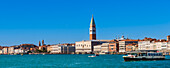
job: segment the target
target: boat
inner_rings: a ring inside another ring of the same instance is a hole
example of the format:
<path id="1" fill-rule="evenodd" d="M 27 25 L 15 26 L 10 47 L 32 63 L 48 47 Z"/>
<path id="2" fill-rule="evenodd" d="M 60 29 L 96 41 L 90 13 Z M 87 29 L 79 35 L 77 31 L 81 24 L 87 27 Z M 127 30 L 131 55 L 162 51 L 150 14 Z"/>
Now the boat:
<path id="1" fill-rule="evenodd" d="M 87 56 L 90 57 L 96 57 L 96 55 L 90 55 L 92 56 Z"/>
<path id="2" fill-rule="evenodd" d="M 163 53 L 159 52 L 144 52 L 140 53 L 141 52 L 137 53 L 129 53 L 127 56 L 123 56 L 125 62 L 126 61 L 147 61 L 160 60 L 164 60 L 165 59 L 165 55 L 164 57 Z"/>
<path id="3" fill-rule="evenodd" d="M 99 54 L 95 54 L 95 56 L 99 56 Z"/>

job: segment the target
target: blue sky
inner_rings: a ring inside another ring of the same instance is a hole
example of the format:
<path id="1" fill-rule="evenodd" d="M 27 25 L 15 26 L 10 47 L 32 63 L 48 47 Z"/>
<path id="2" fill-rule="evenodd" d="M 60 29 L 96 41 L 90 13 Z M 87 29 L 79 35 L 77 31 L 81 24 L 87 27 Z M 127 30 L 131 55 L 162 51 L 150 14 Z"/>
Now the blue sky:
<path id="1" fill-rule="evenodd" d="M 44 39 L 46 44 L 69 43 L 74 43 L 75 41 L 88 40 L 89 38 L 89 32 L 90 20 L 93 13 L 96 24 L 97 30 L 97 39 L 113 39 L 118 36 L 124 35 L 126 37 L 133 39 L 141 39 L 145 37 L 150 37 L 160 39 L 166 39 L 166 36 L 170 34 L 170 1 L 168 0 L 127 0 L 104 0 L 106 1 L 100 0 L 47 0 L 49 1 L 43 0 L 6 0 L 2 1 L 2 0 L 0 2 L 0 45 L 6 46 L 17 45 L 25 43 L 32 43 L 37 45 L 40 40 Z"/>

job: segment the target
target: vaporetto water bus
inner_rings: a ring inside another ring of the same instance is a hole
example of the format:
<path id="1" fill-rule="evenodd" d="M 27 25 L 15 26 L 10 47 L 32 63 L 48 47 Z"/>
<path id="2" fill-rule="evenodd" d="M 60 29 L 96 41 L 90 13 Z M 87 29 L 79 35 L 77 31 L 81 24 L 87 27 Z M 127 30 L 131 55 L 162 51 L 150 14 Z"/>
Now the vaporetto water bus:
<path id="1" fill-rule="evenodd" d="M 162 52 L 150 52 L 146 51 L 144 52 L 138 51 L 136 52 L 127 52 L 127 54 L 128 55 L 124 56 L 123 55 L 124 61 L 147 61 L 160 60 L 165 60 L 165 54 L 164 56 Z"/>

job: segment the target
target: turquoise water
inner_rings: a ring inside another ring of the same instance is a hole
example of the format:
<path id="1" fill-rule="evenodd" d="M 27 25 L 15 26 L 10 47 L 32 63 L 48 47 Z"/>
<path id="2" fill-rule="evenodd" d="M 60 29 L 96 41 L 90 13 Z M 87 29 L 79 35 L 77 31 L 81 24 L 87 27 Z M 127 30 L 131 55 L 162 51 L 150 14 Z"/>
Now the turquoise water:
<path id="1" fill-rule="evenodd" d="M 87 57 L 90 55 L 22 55 L 24 56 L 18 55 L 0 55 L 0 67 L 3 68 L 170 68 L 170 60 L 156 61 L 144 61 L 128 62 L 124 62 L 123 58 L 121 57 L 124 55 L 103 55 L 96 57 L 91 58 Z M 165 57 L 170 59 L 170 56 L 167 56 Z"/>

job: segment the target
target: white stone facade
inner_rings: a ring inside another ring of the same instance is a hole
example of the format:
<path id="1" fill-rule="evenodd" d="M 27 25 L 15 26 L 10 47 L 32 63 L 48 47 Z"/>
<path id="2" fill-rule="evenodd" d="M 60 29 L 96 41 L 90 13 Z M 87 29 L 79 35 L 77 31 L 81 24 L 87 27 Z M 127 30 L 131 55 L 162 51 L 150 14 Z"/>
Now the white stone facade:
<path id="1" fill-rule="evenodd" d="M 169 46 L 168 42 L 162 42 L 156 41 L 158 42 L 153 41 L 149 42 L 151 41 L 139 41 L 138 44 L 138 50 L 170 50 L 170 44 Z"/>
<path id="2" fill-rule="evenodd" d="M 14 47 L 10 47 L 9 46 L 8 51 L 10 54 L 14 53 Z"/>
<path id="3" fill-rule="evenodd" d="M 119 52 L 125 52 L 125 47 L 126 49 L 125 42 L 125 41 L 119 41 Z"/>
<path id="4" fill-rule="evenodd" d="M 120 41 L 119 42 L 119 52 L 126 52 L 126 45 L 134 43 L 137 44 L 138 42 L 138 40 L 122 40 Z"/>
<path id="5" fill-rule="evenodd" d="M 51 52 L 49 53 L 61 53 L 61 46 L 57 45 L 54 45 L 50 46 L 50 48 Z"/>
<path id="6" fill-rule="evenodd" d="M 148 46 L 150 49 L 150 41 L 139 41 L 138 44 L 138 50 L 147 50 Z"/>
<path id="7" fill-rule="evenodd" d="M 97 53 L 108 53 L 109 51 L 109 43 L 101 43 L 103 44 L 94 46 L 94 52 Z"/>
<path id="8" fill-rule="evenodd" d="M 81 42 L 76 42 L 75 45 L 75 51 L 81 53 L 79 52 L 84 53 L 88 53 L 92 52 L 92 41 L 79 41 Z"/>

